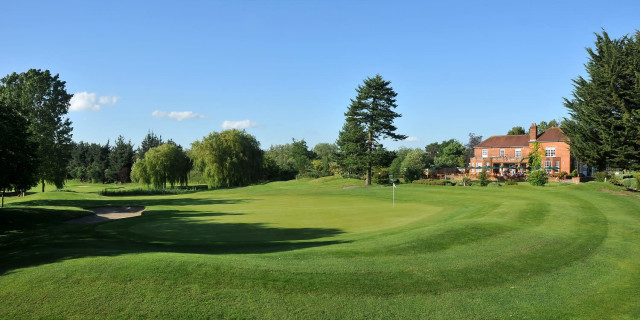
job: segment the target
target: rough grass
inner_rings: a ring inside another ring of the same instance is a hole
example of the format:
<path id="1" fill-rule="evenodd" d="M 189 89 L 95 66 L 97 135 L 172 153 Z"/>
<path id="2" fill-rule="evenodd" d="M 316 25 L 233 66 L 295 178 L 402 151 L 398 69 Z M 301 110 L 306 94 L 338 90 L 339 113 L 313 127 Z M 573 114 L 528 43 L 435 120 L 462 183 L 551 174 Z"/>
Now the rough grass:
<path id="1" fill-rule="evenodd" d="M 9 199 L 9 209 L 0 210 L 0 318 L 273 318 L 541 318 L 635 318 L 640 312 L 640 198 L 620 195 L 621 190 L 602 183 L 533 187 L 526 184 L 501 188 L 400 185 L 396 191 L 396 207 L 391 207 L 391 187 L 362 187 L 361 181 L 326 178 L 322 179 L 273 183 L 239 189 L 204 191 L 180 195 L 105 197 L 96 194 L 103 186 L 70 185 L 67 192 L 50 192 Z M 63 220 L 88 213 L 81 208 L 101 206 L 134 206 L 147 206 L 143 216 L 93 225 L 66 225 Z M 615 189 L 611 192 L 601 192 L 602 188 Z"/>

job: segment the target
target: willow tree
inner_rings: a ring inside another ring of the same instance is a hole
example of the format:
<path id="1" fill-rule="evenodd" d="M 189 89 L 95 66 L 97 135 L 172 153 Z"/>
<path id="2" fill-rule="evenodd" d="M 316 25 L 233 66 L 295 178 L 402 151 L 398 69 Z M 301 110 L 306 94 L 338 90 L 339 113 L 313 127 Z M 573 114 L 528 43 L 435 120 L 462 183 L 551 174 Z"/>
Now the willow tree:
<path id="1" fill-rule="evenodd" d="M 204 177 L 208 179 L 208 183 L 210 187 L 226 187 L 243 186 L 257 182 L 261 179 L 264 153 L 260 148 L 259 142 L 254 137 L 243 130 L 232 129 L 219 132 L 214 132 L 202 139 L 202 141 L 196 141 L 192 143 L 191 154 L 195 167 L 203 172 Z"/>
<path id="2" fill-rule="evenodd" d="M 173 143 L 166 143 L 157 147 L 149 149 L 146 153 L 144 159 L 138 159 L 134 164 L 131 174 L 131 178 L 135 181 L 148 185 L 152 185 L 156 188 L 166 188 L 168 182 L 172 188 L 177 184 L 184 185 L 188 185 L 188 175 L 192 167 L 191 161 L 181 147 Z"/>
<path id="3" fill-rule="evenodd" d="M 391 81 L 385 81 L 379 74 L 372 78 L 368 77 L 356 89 L 357 94 L 355 99 L 351 99 L 351 103 L 348 110 L 345 114 L 347 123 L 351 123 L 358 126 L 361 126 L 365 135 L 365 144 L 366 150 L 363 154 L 359 155 L 366 164 L 366 185 L 371 185 L 372 168 L 376 163 L 376 158 L 375 151 L 383 148 L 381 139 L 388 138 L 395 140 L 405 140 L 407 136 L 395 133 L 397 129 L 392 122 L 396 119 L 402 115 L 392 110 L 397 108 L 396 99 L 397 94 L 390 85 Z"/>

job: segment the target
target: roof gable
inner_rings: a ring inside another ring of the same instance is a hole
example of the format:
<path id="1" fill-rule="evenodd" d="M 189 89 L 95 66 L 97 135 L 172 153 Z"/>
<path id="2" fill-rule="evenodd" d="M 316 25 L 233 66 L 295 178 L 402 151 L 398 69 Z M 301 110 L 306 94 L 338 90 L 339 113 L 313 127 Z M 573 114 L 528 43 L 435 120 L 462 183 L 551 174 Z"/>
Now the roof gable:
<path id="1" fill-rule="evenodd" d="M 560 141 L 564 142 L 568 140 L 568 139 L 562 130 L 558 127 L 552 127 L 547 129 L 544 133 L 537 138 L 537 141 L 543 141 L 547 142 L 547 141 L 551 142 Z"/>

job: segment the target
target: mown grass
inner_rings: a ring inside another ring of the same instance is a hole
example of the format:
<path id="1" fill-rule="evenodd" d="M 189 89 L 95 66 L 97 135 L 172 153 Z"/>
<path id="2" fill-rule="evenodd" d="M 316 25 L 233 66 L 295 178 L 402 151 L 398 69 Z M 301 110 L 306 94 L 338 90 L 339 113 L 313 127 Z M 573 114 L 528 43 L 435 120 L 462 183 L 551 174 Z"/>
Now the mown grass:
<path id="1" fill-rule="evenodd" d="M 363 187 L 359 180 L 325 179 L 271 183 L 266 185 L 174 195 L 106 197 L 97 195 L 104 186 L 71 184 L 66 188 L 71 192 L 49 192 L 11 199 L 0 213 L 0 318 L 29 318 L 50 317 L 73 318 L 393 318 L 635 318 L 640 312 L 640 199 L 602 183 L 532 187 L 527 184 L 498 188 L 401 185 L 396 190 L 396 208 L 391 207 L 391 187 Z M 67 225 L 61 221 L 85 214 L 90 206 L 147 206 L 141 217 L 88 225 Z"/>

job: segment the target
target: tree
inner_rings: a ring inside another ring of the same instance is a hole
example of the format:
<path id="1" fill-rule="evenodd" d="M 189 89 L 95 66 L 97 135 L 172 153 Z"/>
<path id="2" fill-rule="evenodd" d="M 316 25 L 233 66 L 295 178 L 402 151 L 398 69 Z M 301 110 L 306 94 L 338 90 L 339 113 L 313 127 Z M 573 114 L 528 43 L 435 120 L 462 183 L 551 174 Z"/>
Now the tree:
<path id="1" fill-rule="evenodd" d="M 420 179 L 426 165 L 426 154 L 423 150 L 419 149 L 413 149 L 408 152 L 404 158 L 401 164 L 401 169 L 406 181 L 409 182 Z"/>
<path id="2" fill-rule="evenodd" d="M 182 148 L 174 143 L 166 143 L 148 150 L 145 157 L 137 160 L 133 166 L 131 175 L 134 181 L 143 183 L 147 185 L 152 185 L 156 188 L 166 188 L 168 182 L 172 188 L 177 184 L 184 185 L 188 185 L 188 175 L 192 167 L 191 161 Z"/>
<path id="3" fill-rule="evenodd" d="M 336 144 L 324 143 L 319 143 L 314 146 L 313 151 L 317 160 L 313 162 L 318 164 L 317 167 L 314 163 L 314 168 L 320 176 L 327 176 L 335 174 L 332 169 L 335 168 L 337 155 L 338 151 L 338 147 Z"/>
<path id="4" fill-rule="evenodd" d="M 465 167 L 469 163 L 470 159 L 474 157 L 474 147 L 479 144 L 482 140 L 483 136 L 481 135 L 476 135 L 473 133 L 469 133 L 469 138 L 468 142 L 465 146 L 465 147 L 467 151 L 466 156 L 464 160 L 464 163 L 460 166 Z"/>
<path id="5" fill-rule="evenodd" d="M 37 165 L 36 156 L 36 146 L 29 129 L 29 121 L 19 109 L 20 105 L 11 101 L 9 92 L 6 91 L 3 86 L 0 86 L 0 187 L 2 198 L 0 207 L 4 207 L 4 197 L 6 189 L 14 189 L 19 192 L 23 192 L 36 184 L 38 180 L 34 173 Z"/>
<path id="6" fill-rule="evenodd" d="M 214 187 L 223 187 L 244 186 L 258 181 L 262 176 L 261 172 L 263 165 L 263 151 L 260 149 L 259 144 L 255 137 L 243 131 L 235 129 L 219 132 L 214 132 L 202 139 L 202 141 L 196 141 L 192 143 L 191 154 L 196 168 L 203 171 L 203 175 L 209 180 L 209 186 Z"/>
<path id="7" fill-rule="evenodd" d="M 459 166 L 460 162 L 464 161 L 464 158 L 467 153 L 467 150 L 461 143 L 454 139 L 452 139 L 447 141 L 443 141 L 440 145 L 438 155 L 434 161 L 435 165 L 442 168 L 450 168 Z"/>
<path id="8" fill-rule="evenodd" d="M 351 174 L 360 174 L 366 171 L 366 162 L 363 157 L 367 152 L 367 136 L 362 125 L 352 121 L 346 121 L 342 129 L 339 133 L 339 137 L 336 143 L 339 149 L 337 156 L 337 160 L 338 164 L 344 173 Z"/>
<path id="9" fill-rule="evenodd" d="M 379 74 L 374 77 L 365 79 L 363 85 L 359 85 L 356 90 L 357 94 L 355 100 L 352 99 L 348 110 L 345 114 L 348 122 L 352 122 L 362 127 L 367 136 L 366 141 L 366 154 L 361 155 L 365 160 L 367 173 L 366 180 L 366 185 L 371 185 L 372 167 L 375 163 L 373 153 L 376 148 L 381 148 L 380 138 L 390 138 L 394 140 L 404 140 L 408 136 L 395 133 L 397 129 L 393 124 L 395 118 L 401 117 L 401 115 L 392 110 L 397 108 L 396 99 L 397 94 L 390 85 L 391 81 L 385 81 Z"/>
<path id="10" fill-rule="evenodd" d="M 37 167 L 34 173 L 42 183 L 42 192 L 46 186 L 44 181 L 55 184 L 57 188 L 62 188 L 67 175 L 66 168 L 70 157 L 71 147 L 71 121 L 67 118 L 62 118 L 68 113 L 69 103 L 72 95 L 67 93 L 65 87 L 65 82 L 60 80 L 58 75 L 52 76 L 48 70 L 31 69 L 26 72 L 18 74 L 13 73 L 1 79 L 0 84 L 12 98 L 13 103 L 20 104 L 20 110 L 24 110 L 24 115 L 29 121 L 29 131 L 36 146 Z"/>
<path id="11" fill-rule="evenodd" d="M 164 143 L 161 136 L 156 135 L 153 131 L 149 130 L 146 136 L 145 136 L 136 152 L 136 156 L 138 159 L 142 159 L 147 151 L 152 148 L 157 147 L 163 144 Z"/>
<path id="12" fill-rule="evenodd" d="M 597 167 L 600 171 L 605 169 L 608 165 L 624 169 L 640 168 L 640 85 L 638 81 L 640 74 L 640 30 L 632 36 L 626 35 L 619 39 L 611 39 L 603 29 L 602 34 L 596 34 L 595 48 L 587 48 L 589 59 L 585 66 L 588 75 L 586 79 L 580 76 L 573 80 L 574 89 L 571 100 L 565 98 L 564 106 L 568 109 L 569 118 L 565 118 L 562 124 L 563 130 L 568 137 L 572 155 L 588 165 Z"/>
<path id="13" fill-rule="evenodd" d="M 519 126 L 514 126 L 513 128 L 508 131 L 507 135 L 524 135 L 525 133 L 525 131 L 523 127 Z"/>
<path id="14" fill-rule="evenodd" d="M 131 182 L 130 176 L 131 168 L 133 164 L 134 155 L 133 146 L 130 141 L 126 142 L 125 141 L 123 136 L 119 136 L 116 140 L 116 142 L 113 148 L 109 154 L 109 163 L 108 168 L 105 172 L 105 178 L 109 181 L 117 181 L 122 183 Z"/>
<path id="15" fill-rule="evenodd" d="M 401 177 L 404 173 L 402 164 L 407 155 L 415 149 L 413 149 L 408 148 L 404 147 L 400 147 L 396 152 L 396 156 L 394 160 L 392 162 L 389 169 L 389 173 L 395 178 Z M 428 157 L 428 154 L 425 153 L 425 156 Z"/>
<path id="16" fill-rule="evenodd" d="M 312 163 L 313 158 L 314 160 L 315 155 L 312 151 L 308 150 L 308 148 L 305 140 L 303 139 L 299 141 L 292 139 L 291 148 L 291 158 L 293 159 L 294 169 L 298 172 L 298 176 L 303 177 L 313 169 Z"/>

